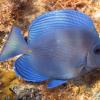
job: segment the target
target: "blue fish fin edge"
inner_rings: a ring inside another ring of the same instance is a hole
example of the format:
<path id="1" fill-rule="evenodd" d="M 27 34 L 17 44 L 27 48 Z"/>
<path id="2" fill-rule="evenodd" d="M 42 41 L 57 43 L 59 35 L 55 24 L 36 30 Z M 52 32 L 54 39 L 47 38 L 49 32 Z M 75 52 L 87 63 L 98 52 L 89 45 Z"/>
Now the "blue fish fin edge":
<path id="1" fill-rule="evenodd" d="M 5 44 L 0 54 L 0 61 L 4 61 L 9 59 L 10 58 L 11 58 L 20 54 L 23 54 L 29 52 L 29 49 L 25 40 L 22 34 L 22 33 L 21 29 L 15 26 L 13 26 L 11 32 L 10 32 Z"/>
<path id="2" fill-rule="evenodd" d="M 51 89 L 57 87 L 65 83 L 67 83 L 67 80 L 52 80 L 52 81 L 48 83 L 48 87 L 46 88 Z"/>
<path id="3" fill-rule="evenodd" d="M 18 76 L 22 78 L 23 80 L 33 82 L 40 82 L 48 80 L 48 78 L 44 76 L 39 74 L 36 70 L 34 70 L 32 66 L 34 66 L 30 64 L 28 60 L 28 56 L 27 55 L 23 55 L 25 56 L 22 56 L 15 61 L 14 65 L 14 69 L 17 75 Z"/>

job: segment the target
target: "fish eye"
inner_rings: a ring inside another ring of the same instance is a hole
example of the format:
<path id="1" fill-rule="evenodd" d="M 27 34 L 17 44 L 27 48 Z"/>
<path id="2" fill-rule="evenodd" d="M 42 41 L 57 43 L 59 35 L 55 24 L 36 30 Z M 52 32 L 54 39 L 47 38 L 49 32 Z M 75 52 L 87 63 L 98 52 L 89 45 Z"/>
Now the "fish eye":
<path id="1" fill-rule="evenodd" d="M 100 55 L 100 48 L 96 48 L 94 51 L 95 54 Z"/>
<path id="2" fill-rule="evenodd" d="M 24 37 L 24 38 L 27 43 L 27 36 Z"/>

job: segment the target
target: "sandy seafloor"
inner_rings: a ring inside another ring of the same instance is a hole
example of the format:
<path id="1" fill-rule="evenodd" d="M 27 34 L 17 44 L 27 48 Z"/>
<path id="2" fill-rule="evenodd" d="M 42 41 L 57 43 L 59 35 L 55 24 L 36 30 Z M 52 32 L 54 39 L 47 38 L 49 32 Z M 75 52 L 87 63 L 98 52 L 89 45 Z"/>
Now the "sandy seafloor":
<path id="1" fill-rule="evenodd" d="M 46 89 L 47 82 L 45 82 L 41 84 L 28 83 L 17 77 L 16 76 L 15 72 L 13 70 L 13 62 L 16 58 L 16 57 L 8 61 L 1 63 L 0 64 L 0 100 L 100 100 L 100 70 L 98 69 L 91 72 L 81 77 L 74 80 L 69 81 L 68 84 L 64 84 L 64 85 L 57 88 L 53 89 L 50 90 Z M 27 30 L 29 23 L 36 17 L 43 13 L 51 10 L 60 9 L 72 9 L 79 10 L 85 13 L 90 16 L 93 20 L 98 33 L 100 33 L 100 1 L 98 0 L 0 0 L 0 49 L 2 48 L 8 35 L 10 30 L 11 30 L 12 25 L 16 25 L 20 27 L 23 31 L 23 32 L 26 37 L 28 33 Z"/>

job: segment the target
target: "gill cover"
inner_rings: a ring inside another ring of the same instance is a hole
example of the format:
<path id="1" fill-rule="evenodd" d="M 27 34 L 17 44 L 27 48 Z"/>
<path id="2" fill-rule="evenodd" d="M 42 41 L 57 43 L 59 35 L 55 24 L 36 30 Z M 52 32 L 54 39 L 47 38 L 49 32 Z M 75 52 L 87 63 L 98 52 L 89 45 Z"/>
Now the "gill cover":
<path id="1" fill-rule="evenodd" d="M 97 40 L 96 43 L 93 44 L 89 51 L 87 58 L 87 65 L 89 69 L 90 70 L 95 68 L 99 66 L 100 66 L 100 40 Z"/>

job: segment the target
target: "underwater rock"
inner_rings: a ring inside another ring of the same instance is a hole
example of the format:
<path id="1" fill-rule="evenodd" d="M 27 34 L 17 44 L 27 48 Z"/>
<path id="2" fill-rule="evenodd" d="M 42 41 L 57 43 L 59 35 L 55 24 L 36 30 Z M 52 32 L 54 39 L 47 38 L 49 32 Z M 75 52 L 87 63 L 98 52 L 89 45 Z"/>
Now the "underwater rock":
<path id="1" fill-rule="evenodd" d="M 13 86 L 9 89 L 15 94 L 14 99 L 15 100 L 41 100 L 42 96 L 40 93 L 39 89 L 35 88 L 30 88 L 17 85 L 15 86 Z"/>
<path id="2" fill-rule="evenodd" d="M 10 100 L 10 96 L 6 96 L 5 95 L 4 100 Z"/>

